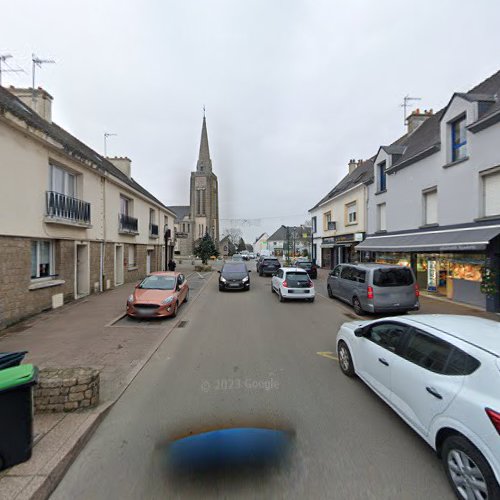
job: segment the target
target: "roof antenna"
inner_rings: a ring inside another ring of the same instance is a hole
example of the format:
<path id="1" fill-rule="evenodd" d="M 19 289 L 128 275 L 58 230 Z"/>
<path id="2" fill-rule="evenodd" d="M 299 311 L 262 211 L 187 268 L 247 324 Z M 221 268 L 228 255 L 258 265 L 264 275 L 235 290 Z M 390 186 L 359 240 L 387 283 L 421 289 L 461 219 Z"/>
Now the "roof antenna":
<path id="1" fill-rule="evenodd" d="M 205 105 L 203 105 L 203 118 L 206 118 L 206 112 Z"/>
<path id="2" fill-rule="evenodd" d="M 16 69 L 12 68 L 6 64 L 6 60 L 13 57 L 11 54 L 2 54 L 4 55 L 0 55 L 0 86 L 2 86 L 2 73 L 11 72 L 23 72 L 25 71 L 21 68 L 22 69 Z M 2 62 L 3 64 L 4 62 L 8 69 L 3 69 L 2 66 Z"/>
<path id="3" fill-rule="evenodd" d="M 403 99 L 403 103 L 399 106 L 404 108 L 404 126 L 408 125 L 407 124 L 407 108 L 411 106 L 411 101 L 415 101 L 420 100 L 422 99 L 418 97 L 411 97 L 407 94 Z"/>
<path id="4" fill-rule="evenodd" d="M 41 59 L 37 57 L 33 52 L 32 54 L 32 106 L 34 109 L 35 95 L 35 79 L 36 67 L 42 68 L 42 64 L 51 64 L 55 63 L 55 61 L 51 59 Z"/>
<path id="5" fill-rule="evenodd" d="M 104 135 L 104 157 L 107 157 L 107 139 L 112 136 L 116 136 L 119 135 L 115 133 L 111 133 L 105 132 Z"/>

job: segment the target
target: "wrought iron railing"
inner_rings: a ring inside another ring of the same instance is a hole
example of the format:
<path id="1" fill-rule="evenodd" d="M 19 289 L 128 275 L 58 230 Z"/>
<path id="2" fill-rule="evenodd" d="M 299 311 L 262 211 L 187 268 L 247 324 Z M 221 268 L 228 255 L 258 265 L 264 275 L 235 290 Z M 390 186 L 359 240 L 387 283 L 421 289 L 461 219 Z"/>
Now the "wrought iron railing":
<path id="1" fill-rule="evenodd" d="M 120 232 L 124 232 L 137 233 L 138 231 L 138 219 L 127 215 L 125 214 L 119 214 L 119 226 Z"/>
<path id="2" fill-rule="evenodd" d="M 81 223 L 90 224 L 91 218 L 91 208 L 90 203 L 53 191 L 46 191 L 46 210 L 47 216 L 71 221 Z"/>

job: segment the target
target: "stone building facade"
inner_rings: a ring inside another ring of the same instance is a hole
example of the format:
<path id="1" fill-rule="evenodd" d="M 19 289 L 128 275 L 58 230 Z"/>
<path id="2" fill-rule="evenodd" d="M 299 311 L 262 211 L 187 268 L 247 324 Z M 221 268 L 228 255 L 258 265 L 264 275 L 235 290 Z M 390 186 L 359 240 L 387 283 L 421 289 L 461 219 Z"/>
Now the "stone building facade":
<path id="1" fill-rule="evenodd" d="M 213 172 L 210 155 L 206 122 L 206 118 L 204 115 L 202 126 L 199 154 L 196 171 L 191 172 L 190 185 L 190 206 L 168 207 L 176 213 L 175 227 L 177 236 L 176 241 L 176 253 L 183 256 L 192 255 L 197 241 L 207 233 L 211 236 L 217 246 L 219 239 L 219 233 L 220 229 L 219 222 L 218 181 L 217 177 Z"/>

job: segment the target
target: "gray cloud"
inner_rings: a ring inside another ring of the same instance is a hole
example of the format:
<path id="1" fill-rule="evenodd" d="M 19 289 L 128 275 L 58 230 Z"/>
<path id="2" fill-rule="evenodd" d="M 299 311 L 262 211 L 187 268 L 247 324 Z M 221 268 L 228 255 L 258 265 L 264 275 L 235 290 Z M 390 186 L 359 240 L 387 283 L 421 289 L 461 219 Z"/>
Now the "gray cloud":
<path id="1" fill-rule="evenodd" d="M 167 204 L 188 203 L 189 173 L 195 166 L 201 128 L 202 106 L 206 104 L 209 137 L 214 168 L 220 183 L 221 219 L 260 219 L 260 224 L 242 226 L 248 240 L 265 230 L 271 232 L 281 223 L 303 223 L 308 209 L 345 174 L 349 157 L 369 158 L 380 144 L 390 142 L 403 133 L 401 99 L 407 93 L 422 97 L 421 107 L 439 109 L 454 91 L 466 90 L 499 69 L 498 57 L 500 4 L 493 0 L 483 0 L 477 23 L 462 2 L 449 0 L 413 2 L 356 0 L 345 2 L 330 0 L 300 1 L 255 0 L 101 1 L 74 2 L 26 0 L 3 9 L 0 52 L 10 52 L 27 71 L 31 52 L 58 60 L 56 65 L 40 69 L 37 82 L 54 95 L 54 120 L 102 153 L 102 136 L 105 131 L 119 134 L 109 140 L 109 154 L 128 155 L 133 159 L 133 176 Z M 27 75 L 5 74 L 4 83 L 30 85 L 29 70 Z"/>

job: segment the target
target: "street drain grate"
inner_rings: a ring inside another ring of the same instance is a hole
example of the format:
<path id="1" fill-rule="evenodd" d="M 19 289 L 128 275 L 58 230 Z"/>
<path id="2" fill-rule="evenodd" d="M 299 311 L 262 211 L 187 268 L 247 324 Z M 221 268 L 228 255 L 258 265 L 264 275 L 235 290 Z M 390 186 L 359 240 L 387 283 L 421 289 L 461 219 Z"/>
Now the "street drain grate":
<path id="1" fill-rule="evenodd" d="M 181 320 L 177 326 L 177 328 L 184 328 L 188 322 L 189 321 L 184 320 L 182 322 Z"/>

